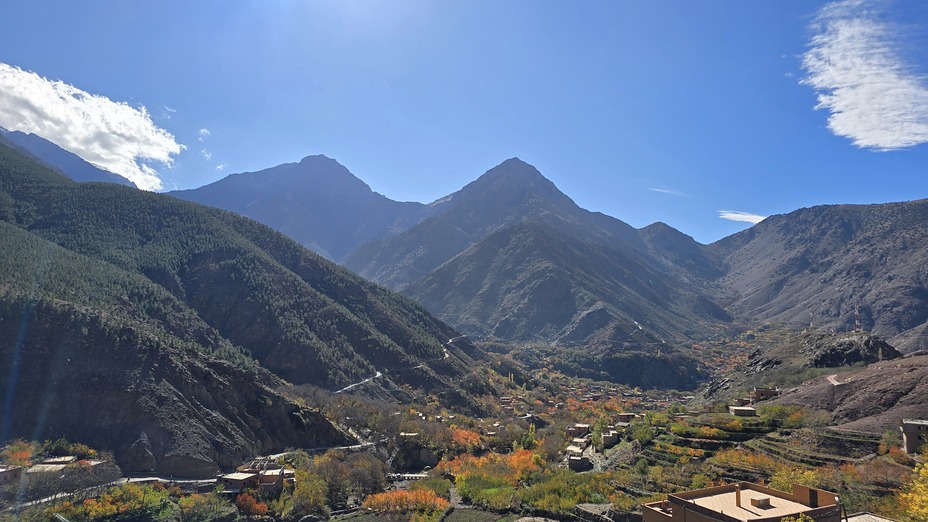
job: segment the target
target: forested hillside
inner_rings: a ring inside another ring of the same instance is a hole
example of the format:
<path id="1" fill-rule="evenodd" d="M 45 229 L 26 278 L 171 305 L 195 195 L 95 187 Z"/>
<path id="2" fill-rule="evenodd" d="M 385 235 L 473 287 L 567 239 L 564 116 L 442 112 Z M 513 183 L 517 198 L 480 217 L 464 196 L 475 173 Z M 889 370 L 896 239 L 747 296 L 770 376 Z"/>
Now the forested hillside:
<path id="1" fill-rule="evenodd" d="M 346 440 L 321 418 L 299 424 L 310 415 L 270 390 L 286 381 L 333 389 L 384 372 L 386 382 L 447 391 L 451 401 L 467 402 L 450 381 L 468 368 L 474 350 L 464 340 L 446 348 L 442 343 L 457 334 L 410 300 L 372 284 L 312 254 L 284 236 L 250 220 L 169 197 L 109 184 L 73 182 L 0 144 L 0 224 L 3 230 L 0 260 L 3 337 L 18 371 L 3 375 L 8 404 L 17 405 L 11 420 L 4 428 L 3 436 L 64 435 L 120 450 L 119 456 L 132 463 L 149 462 L 134 453 L 142 443 L 141 455 L 153 454 L 155 469 L 170 470 L 181 456 L 227 465 L 239 457 L 285 445 L 298 446 Z M 234 445 L 209 442 L 211 434 L 225 431 Z M 34 412 L 69 408 L 69 414 L 46 418 Z M 128 418 L 126 431 L 102 428 L 123 417 Z M 202 417 L 226 427 L 175 421 Z M 280 422 L 297 423 L 294 429 L 273 428 Z M 43 375 L 43 369 L 55 368 L 64 373 Z M 208 411 L 218 411 L 222 418 L 212 419 Z M 119 408 L 137 408 L 129 415 Z M 390 374 L 390 369 L 414 368 Z"/>

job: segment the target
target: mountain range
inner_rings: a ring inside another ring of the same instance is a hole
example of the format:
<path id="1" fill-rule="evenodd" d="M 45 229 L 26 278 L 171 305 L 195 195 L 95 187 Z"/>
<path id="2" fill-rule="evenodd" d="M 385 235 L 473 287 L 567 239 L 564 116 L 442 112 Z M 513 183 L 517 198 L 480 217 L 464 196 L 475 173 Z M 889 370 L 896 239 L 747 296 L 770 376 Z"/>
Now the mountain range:
<path id="1" fill-rule="evenodd" d="M 63 437 L 114 450 L 125 470 L 208 476 L 249 456 L 292 447 L 339 445 L 353 440 L 318 413 L 281 396 L 279 389 L 306 383 L 332 390 L 378 375 L 375 385 L 387 390 L 405 385 L 440 394 L 450 403 L 468 409 L 471 401 L 454 382 L 469 371 L 479 353 L 466 339 L 444 344 L 459 334 L 409 299 L 367 281 L 314 254 L 278 232 L 233 213 L 111 183 L 77 183 L 23 153 L 0 142 L 0 315 L 1 357 L 11 365 L 0 377 L 6 407 L 0 436 L 43 440 Z"/>
<path id="2" fill-rule="evenodd" d="M 29 149 L 10 140 L 8 131 L 0 142 L 0 333 L 8 342 L 0 353 L 12 366 L 0 379 L 7 411 L 0 436 L 51 439 L 62 436 L 113 449 L 126 470 L 209 475 L 248 456 L 291 446 L 340 445 L 353 439 L 315 411 L 301 406 L 279 393 L 295 383 L 335 390 L 362 380 L 383 393 L 400 393 L 407 386 L 443 397 L 444 402 L 477 412 L 478 407 L 460 384 L 483 353 L 461 335 L 503 342 L 562 346 L 586 367 L 576 371 L 643 387 L 694 388 L 709 375 L 691 344 L 756 322 L 816 327 L 821 331 L 872 330 L 905 353 L 925 348 L 928 201 L 815 207 L 773 217 L 707 246 L 661 222 L 637 229 L 613 217 L 582 209 L 532 166 L 516 158 L 504 161 L 456 192 L 429 204 L 393 201 L 377 193 L 332 159 L 316 156 L 256 173 L 236 174 L 200 189 L 161 195 L 111 183 L 75 183 L 72 163 L 53 164 L 54 149 Z M 873 342 L 814 353 L 869 357 Z M 791 398 L 814 402 L 819 395 L 802 386 Z M 773 351 L 757 356 L 758 365 L 786 357 Z M 877 360 L 894 351 L 879 347 Z M 850 412 L 841 421 L 857 422 Z"/>
<path id="3" fill-rule="evenodd" d="M 637 230 L 616 218 L 580 208 L 532 166 L 516 158 L 504 161 L 456 192 L 429 204 L 389 202 L 332 160 L 316 156 L 259 173 L 232 175 L 209 186 L 173 195 L 237 211 L 285 232 L 369 279 L 409 295 L 467 335 L 494 340 L 589 345 L 603 349 L 642 350 L 703 339 L 734 323 L 768 322 L 807 326 L 848 330 L 858 322 L 906 352 L 928 347 L 928 296 L 925 265 L 928 201 L 885 204 L 820 206 L 769 217 L 757 225 L 707 246 L 661 222 Z M 330 225 L 325 234 L 314 232 L 321 220 Z M 337 172 L 338 190 L 332 190 L 331 174 Z M 381 217 L 371 220 L 364 216 L 376 210 Z"/>

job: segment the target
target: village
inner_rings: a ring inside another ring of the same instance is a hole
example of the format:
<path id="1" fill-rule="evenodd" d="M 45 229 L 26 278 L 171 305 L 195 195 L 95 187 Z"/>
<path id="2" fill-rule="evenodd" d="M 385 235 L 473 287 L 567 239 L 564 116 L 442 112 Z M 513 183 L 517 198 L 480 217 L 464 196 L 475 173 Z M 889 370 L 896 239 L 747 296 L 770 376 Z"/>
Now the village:
<path id="1" fill-rule="evenodd" d="M 511 392 L 491 399 L 495 417 L 476 418 L 432 404 L 400 408 L 361 396 L 338 396 L 323 407 L 361 442 L 350 447 L 291 451 L 256 457 L 228 472 L 206 479 L 120 475 L 111 458 L 81 445 L 59 441 L 51 447 L 19 441 L 4 448 L 0 484 L 5 509 L 11 513 L 41 508 L 65 517 L 79 515 L 80 506 L 112 489 L 132 485 L 174 506 L 180 520 L 219 519 L 225 516 L 292 518 L 298 514 L 331 517 L 359 522 L 418 512 L 429 520 L 497 520 L 520 514 L 562 520 L 667 522 L 676 521 L 776 521 L 808 517 L 816 521 L 885 522 L 901 520 L 875 514 L 892 512 L 891 500 L 909 479 L 928 437 L 928 420 L 901 419 L 895 432 L 881 436 L 839 432 L 824 425 L 814 411 L 766 404 L 782 392 L 775 387 L 755 387 L 726 403 L 702 403 L 691 393 L 637 389 L 600 383 L 562 383 L 543 401 L 538 389 L 515 384 L 513 375 L 498 377 L 500 388 Z M 190 507 L 191 499 L 198 499 L 199 510 Z M 74 447 L 81 454 L 61 454 Z"/>

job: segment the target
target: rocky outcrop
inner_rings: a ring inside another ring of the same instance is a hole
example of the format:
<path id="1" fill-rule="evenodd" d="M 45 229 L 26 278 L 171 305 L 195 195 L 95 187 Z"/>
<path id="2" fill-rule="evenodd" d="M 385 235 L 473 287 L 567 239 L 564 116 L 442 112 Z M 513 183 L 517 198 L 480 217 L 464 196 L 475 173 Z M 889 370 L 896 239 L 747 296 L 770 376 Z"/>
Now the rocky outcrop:
<path id="1" fill-rule="evenodd" d="M 902 418 L 928 419 L 928 356 L 922 355 L 880 362 L 859 370 L 821 377 L 789 390 L 772 402 L 784 404 L 796 404 L 829 412 L 832 422 L 843 428 L 880 434 L 888 430 L 896 430 Z"/>

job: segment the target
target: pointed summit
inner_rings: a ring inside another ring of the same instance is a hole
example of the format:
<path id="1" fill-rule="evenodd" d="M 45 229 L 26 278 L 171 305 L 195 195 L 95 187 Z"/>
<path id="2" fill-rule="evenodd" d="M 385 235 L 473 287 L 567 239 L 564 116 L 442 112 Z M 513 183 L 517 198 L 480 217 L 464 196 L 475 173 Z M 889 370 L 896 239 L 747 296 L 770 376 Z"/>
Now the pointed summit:
<path id="1" fill-rule="evenodd" d="M 506 160 L 486 172 L 477 179 L 451 196 L 451 206 L 474 205 L 492 213 L 499 212 L 512 215 L 521 213 L 517 209 L 522 207 L 524 212 L 533 213 L 538 211 L 573 212 L 579 209 L 574 202 L 545 177 L 532 165 L 514 157 Z"/>
<path id="2" fill-rule="evenodd" d="M 175 197 L 222 208 L 247 216 L 283 232 L 307 247 L 332 260 L 338 260 L 361 243 L 379 239 L 397 230 L 404 229 L 421 220 L 420 211 L 425 206 L 418 203 L 404 203 L 393 201 L 376 192 L 337 161 L 324 155 L 312 155 L 304 158 L 298 163 L 288 163 L 260 171 L 234 174 L 198 189 L 172 192 Z"/>

